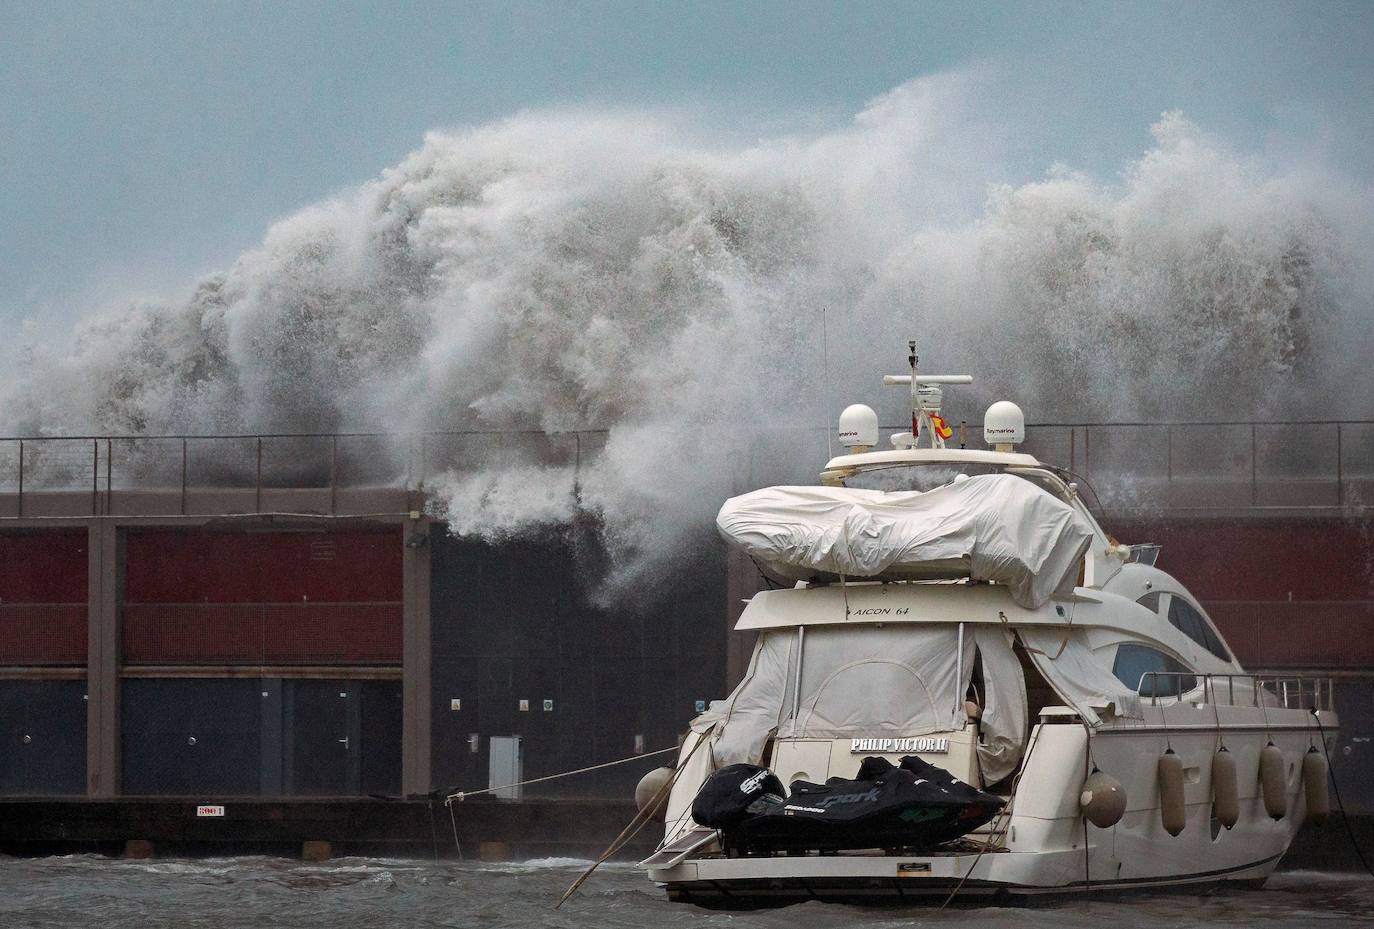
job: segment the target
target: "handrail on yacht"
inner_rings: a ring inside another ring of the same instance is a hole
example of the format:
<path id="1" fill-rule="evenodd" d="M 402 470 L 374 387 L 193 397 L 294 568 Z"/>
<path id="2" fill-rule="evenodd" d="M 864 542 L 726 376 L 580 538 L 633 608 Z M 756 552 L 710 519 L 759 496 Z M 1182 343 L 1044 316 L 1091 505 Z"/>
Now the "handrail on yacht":
<path id="1" fill-rule="evenodd" d="M 1323 678 L 1266 676 L 1243 674 L 1178 671 L 1148 671 L 1141 675 L 1136 690 L 1142 697 L 1149 696 L 1151 706 L 1158 706 L 1160 697 L 1181 701 L 1186 694 L 1201 690 L 1203 703 L 1234 706 L 1241 705 L 1260 706 L 1260 691 L 1267 691 L 1275 697 L 1279 708 L 1334 711 L 1333 679 Z M 1242 690 L 1248 687 L 1252 699 L 1243 705 L 1236 702 L 1236 679 L 1242 680 Z M 1226 702 L 1221 702 L 1217 682 L 1226 682 Z M 1160 678 L 1166 679 L 1167 690 L 1160 690 Z"/>
<path id="2" fill-rule="evenodd" d="M 1317 678 L 1275 676 L 1258 678 L 1262 686 L 1269 688 L 1279 699 L 1280 705 L 1286 708 L 1313 709 L 1323 711 L 1334 711 L 1334 700 L 1333 679 L 1329 677 Z"/>

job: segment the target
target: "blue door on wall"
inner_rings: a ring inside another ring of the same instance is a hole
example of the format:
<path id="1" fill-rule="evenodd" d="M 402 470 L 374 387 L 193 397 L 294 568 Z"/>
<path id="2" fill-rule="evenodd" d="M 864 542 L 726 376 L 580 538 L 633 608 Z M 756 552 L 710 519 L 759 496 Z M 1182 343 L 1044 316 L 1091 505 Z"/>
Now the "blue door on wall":
<path id="1" fill-rule="evenodd" d="M 204 796 L 253 796 L 261 790 L 261 691 L 257 679 L 129 679 L 122 682 L 121 694 L 123 795 Z"/>
<path id="2" fill-rule="evenodd" d="M 0 681 L 0 795 L 21 796 L 52 796 L 85 794 L 86 788 L 86 686 L 84 681 L 12 681 Z"/>

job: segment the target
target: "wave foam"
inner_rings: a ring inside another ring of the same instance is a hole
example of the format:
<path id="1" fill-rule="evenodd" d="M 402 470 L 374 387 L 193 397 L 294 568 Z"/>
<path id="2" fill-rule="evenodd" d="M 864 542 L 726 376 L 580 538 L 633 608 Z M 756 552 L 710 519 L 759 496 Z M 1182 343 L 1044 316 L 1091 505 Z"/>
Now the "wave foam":
<path id="1" fill-rule="evenodd" d="M 592 512 L 624 579 L 662 564 L 708 524 L 720 500 L 749 481 L 807 478 L 819 462 L 818 430 L 848 398 L 874 398 L 879 374 L 901 367 L 905 338 L 922 337 L 926 370 L 971 371 L 980 383 L 950 398 L 970 420 L 995 396 L 1014 395 L 1034 420 L 1268 415 L 1368 413 L 1370 193 L 1322 171 L 1274 168 L 1233 152 L 1175 113 L 1155 125 L 1153 145 L 1111 185 L 1057 166 L 1035 182 L 986 189 L 992 140 L 1015 129 L 982 118 L 997 82 L 972 72 L 918 80 L 888 93 L 839 130 L 732 147 L 704 143 L 685 120 L 628 111 L 524 113 L 484 127 L 429 135 L 420 149 L 372 182 L 278 222 L 258 246 L 178 302 L 141 306 L 85 324 L 72 346 L 34 340 L 1 408 L 10 433 L 501 429 L 606 429 L 604 446 L 575 472 L 541 454 L 516 453 L 456 468 L 433 486 L 435 507 L 459 531 L 496 538 Z M 822 310 L 828 325 L 830 372 L 820 372 Z M 901 398 L 894 391 L 883 408 L 900 420 Z M 807 438 L 762 427 L 813 429 Z M 972 216 L 960 205 L 986 199 Z"/>

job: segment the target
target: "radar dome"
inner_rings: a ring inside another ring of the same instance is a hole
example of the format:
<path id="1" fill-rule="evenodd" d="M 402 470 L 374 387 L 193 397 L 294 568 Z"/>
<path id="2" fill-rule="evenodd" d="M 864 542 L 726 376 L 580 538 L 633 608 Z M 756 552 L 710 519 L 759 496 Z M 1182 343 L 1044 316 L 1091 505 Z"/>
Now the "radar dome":
<path id="1" fill-rule="evenodd" d="M 879 424 L 877 415 L 873 409 L 864 404 L 854 404 L 846 408 L 839 417 L 839 443 L 854 453 L 861 453 L 876 445 L 879 440 Z"/>
<path id="2" fill-rule="evenodd" d="M 998 401 L 988 408 L 984 417 L 984 436 L 986 443 L 1003 451 L 1010 450 L 1012 445 L 1025 442 L 1025 425 L 1023 412 L 1017 405 L 1009 401 Z"/>

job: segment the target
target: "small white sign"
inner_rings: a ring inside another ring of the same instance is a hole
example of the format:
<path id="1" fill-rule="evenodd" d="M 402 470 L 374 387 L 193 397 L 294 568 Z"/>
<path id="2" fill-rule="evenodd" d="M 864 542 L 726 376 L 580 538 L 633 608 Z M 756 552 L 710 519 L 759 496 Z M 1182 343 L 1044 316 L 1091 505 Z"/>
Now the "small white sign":
<path id="1" fill-rule="evenodd" d="M 451 711 L 461 711 L 462 706 L 462 702 L 460 698 L 451 698 L 450 703 L 450 707 Z"/>
<path id="2" fill-rule="evenodd" d="M 530 701 L 527 699 L 520 699 L 518 702 L 518 710 L 521 712 L 528 712 L 530 708 Z"/>
<path id="3" fill-rule="evenodd" d="M 221 817 L 225 816 L 225 807 L 222 805 L 199 805 L 196 810 L 197 817 Z"/>
<path id="4" fill-rule="evenodd" d="M 949 738 L 923 738 L 871 739 L 851 739 L 851 754 L 858 753 L 947 753 L 949 749 Z"/>
<path id="5" fill-rule="evenodd" d="M 551 699 L 545 699 L 542 701 L 543 705 L 543 711 L 548 712 L 553 711 L 554 705 L 554 701 Z"/>

